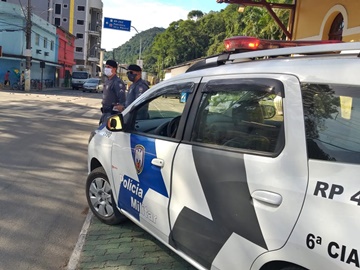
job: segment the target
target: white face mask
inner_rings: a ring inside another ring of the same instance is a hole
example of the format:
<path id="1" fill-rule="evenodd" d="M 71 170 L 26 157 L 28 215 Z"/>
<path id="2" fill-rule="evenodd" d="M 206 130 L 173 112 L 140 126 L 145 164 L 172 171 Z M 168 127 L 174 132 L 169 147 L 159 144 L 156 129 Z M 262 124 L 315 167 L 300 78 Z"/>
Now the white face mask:
<path id="1" fill-rule="evenodd" d="M 105 68 L 104 70 L 104 74 L 109 77 L 110 76 L 112 75 L 112 69 L 110 68 Z"/>

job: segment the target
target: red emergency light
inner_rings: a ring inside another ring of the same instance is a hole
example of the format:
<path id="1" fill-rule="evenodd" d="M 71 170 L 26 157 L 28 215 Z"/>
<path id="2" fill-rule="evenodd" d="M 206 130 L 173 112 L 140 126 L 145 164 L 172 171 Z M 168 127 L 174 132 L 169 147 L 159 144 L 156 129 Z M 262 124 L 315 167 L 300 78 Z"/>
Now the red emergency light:
<path id="1" fill-rule="evenodd" d="M 280 48 L 313 45 L 325 44 L 336 43 L 340 43 L 343 41 L 335 40 L 320 40 L 294 41 L 272 40 L 259 39 L 254 37 L 240 36 L 236 36 L 234 37 L 228 38 L 224 40 L 225 51 L 229 52 L 234 51 L 247 51 L 260 50 Z"/>

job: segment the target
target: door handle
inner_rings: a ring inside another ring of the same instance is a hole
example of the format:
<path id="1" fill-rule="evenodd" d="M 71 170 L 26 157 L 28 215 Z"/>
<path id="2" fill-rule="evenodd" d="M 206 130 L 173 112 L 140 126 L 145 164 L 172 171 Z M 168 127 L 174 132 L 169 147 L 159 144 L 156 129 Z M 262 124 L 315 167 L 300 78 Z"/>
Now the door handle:
<path id="1" fill-rule="evenodd" d="M 157 166 L 161 168 L 164 166 L 164 160 L 158 158 L 154 158 L 153 160 L 152 158 L 151 164 L 155 166 Z"/>
<path id="2" fill-rule="evenodd" d="M 273 205 L 278 206 L 282 203 L 282 196 L 279 194 L 273 192 L 261 190 L 256 190 L 251 194 L 252 198 L 257 200 L 261 202 Z"/>

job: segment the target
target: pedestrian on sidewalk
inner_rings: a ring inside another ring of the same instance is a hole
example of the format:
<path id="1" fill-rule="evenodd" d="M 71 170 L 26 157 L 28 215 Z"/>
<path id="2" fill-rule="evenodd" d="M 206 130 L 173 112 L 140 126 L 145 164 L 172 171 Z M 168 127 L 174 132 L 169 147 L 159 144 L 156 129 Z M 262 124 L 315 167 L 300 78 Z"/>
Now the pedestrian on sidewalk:
<path id="1" fill-rule="evenodd" d="M 105 83 L 103 91 L 102 106 L 101 110 L 102 114 L 99 124 L 101 124 L 105 121 L 112 115 L 120 112 L 124 110 L 125 106 L 125 91 L 126 87 L 124 82 L 116 74 L 118 65 L 117 65 L 116 61 L 112 60 L 107 60 L 105 64 L 104 74 L 107 76 L 107 80 Z"/>
<path id="2" fill-rule="evenodd" d="M 9 85 L 10 87 L 10 80 L 9 79 L 10 73 L 9 69 L 5 74 L 4 79 L 4 86 L 5 86 Z"/>
<path id="3" fill-rule="evenodd" d="M 24 90 L 25 88 L 25 80 L 24 71 L 22 71 L 20 77 L 20 90 Z"/>

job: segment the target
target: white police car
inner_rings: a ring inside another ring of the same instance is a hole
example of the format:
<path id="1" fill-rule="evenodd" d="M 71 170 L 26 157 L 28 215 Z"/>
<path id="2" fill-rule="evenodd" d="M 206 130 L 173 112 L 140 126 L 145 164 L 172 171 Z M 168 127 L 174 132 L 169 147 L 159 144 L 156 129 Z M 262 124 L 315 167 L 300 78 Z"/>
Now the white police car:
<path id="1" fill-rule="evenodd" d="M 199 269 L 340 269 L 351 270 L 360 269 L 360 118 L 360 58 L 358 53 L 342 54 L 338 52 L 360 49 L 360 43 L 328 44 L 237 53 L 236 49 L 246 46 L 264 48 L 274 46 L 260 41 L 240 38 L 227 40 L 226 49 L 235 51 L 206 59 L 190 68 L 188 72 L 158 84 L 143 94 L 120 115 L 110 117 L 107 123 L 99 127 L 91 136 L 88 151 L 89 174 L 86 189 L 89 205 L 96 217 L 108 224 L 115 224 L 128 218 L 149 232 L 182 257 Z M 178 94 L 179 99 L 167 99 L 163 96 Z"/>

